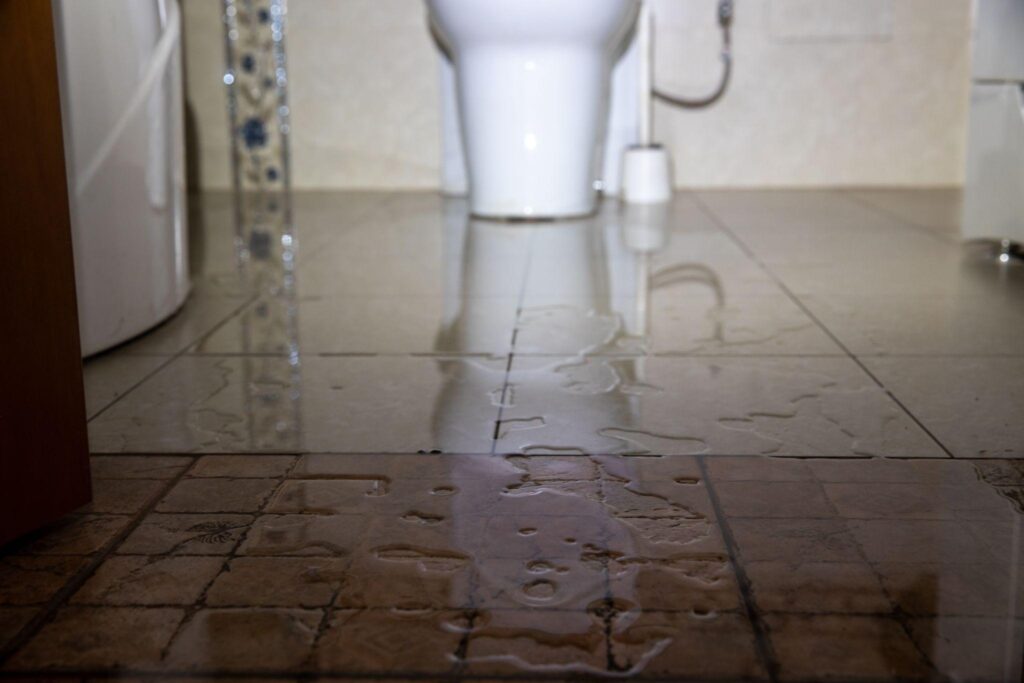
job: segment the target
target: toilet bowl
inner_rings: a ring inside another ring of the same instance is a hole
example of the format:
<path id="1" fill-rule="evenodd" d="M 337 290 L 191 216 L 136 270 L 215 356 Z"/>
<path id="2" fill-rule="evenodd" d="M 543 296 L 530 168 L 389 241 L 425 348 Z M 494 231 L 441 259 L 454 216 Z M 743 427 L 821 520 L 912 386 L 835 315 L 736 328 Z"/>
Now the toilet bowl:
<path id="1" fill-rule="evenodd" d="M 601 143 L 607 121 L 612 66 L 635 21 L 640 0 L 427 0 L 432 30 L 454 63 L 459 114 L 469 180 L 471 212 L 477 216 L 497 218 L 554 218 L 590 214 L 596 207 Z"/>

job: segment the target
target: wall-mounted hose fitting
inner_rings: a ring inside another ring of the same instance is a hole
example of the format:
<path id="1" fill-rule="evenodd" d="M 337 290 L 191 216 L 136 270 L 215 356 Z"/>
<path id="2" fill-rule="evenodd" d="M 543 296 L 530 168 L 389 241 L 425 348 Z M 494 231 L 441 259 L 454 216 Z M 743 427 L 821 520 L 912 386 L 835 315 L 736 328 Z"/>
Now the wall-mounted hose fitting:
<path id="1" fill-rule="evenodd" d="M 708 106 L 714 103 L 722 97 L 726 91 L 730 82 L 733 62 L 731 51 L 731 26 L 734 14 L 734 5 L 733 0 L 718 0 L 718 22 L 722 32 L 722 47 L 720 55 L 722 63 L 722 72 L 718 86 L 714 91 L 703 97 L 693 99 L 674 95 L 653 87 L 651 92 L 657 99 L 672 105 L 684 108 L 700 108 Z"/>

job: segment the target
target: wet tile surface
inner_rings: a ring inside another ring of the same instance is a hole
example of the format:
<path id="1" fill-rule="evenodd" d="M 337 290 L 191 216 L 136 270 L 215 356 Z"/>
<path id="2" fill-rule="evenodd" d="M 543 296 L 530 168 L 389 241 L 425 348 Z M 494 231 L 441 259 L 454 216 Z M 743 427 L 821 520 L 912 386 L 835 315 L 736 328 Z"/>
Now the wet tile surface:
<path id="1" fill-rule="evenodd" d="M 1021 267 L 996 268 L 958 245 L 956 192 L 704 192 L 639 212 L 608 201 L 591 220 L 507 225 L 469 220 L 464 202 L 420 193 L 305 194 L 295 198 L 293 271 L 278 244 L 237 259 L 229 200 L 212 194 L 195 205 L 197 296 L 165 327 L 87 364 L 96 502 L 53 527 L 0 552 L 0 668 L 13 678 L 325 679 L 500 680 L 647 678 L 665 681 L 1020 681 L 1024 641 L 1024 460 L 1020 451 Z"/>

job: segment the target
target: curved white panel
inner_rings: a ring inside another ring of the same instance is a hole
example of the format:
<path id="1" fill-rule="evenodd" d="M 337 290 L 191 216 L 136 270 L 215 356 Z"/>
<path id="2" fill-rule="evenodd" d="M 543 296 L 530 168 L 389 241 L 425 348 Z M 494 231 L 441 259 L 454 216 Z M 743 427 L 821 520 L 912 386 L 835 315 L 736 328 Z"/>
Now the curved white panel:
<path id="1" fill-rule="evenodd" d="M 188 284 L 180 34 L 180 11 L 176 0 L 56 0 L 55 6 L 82 349 L 88 356 L 137 335 L 171 315 L 186 300 Z"/>

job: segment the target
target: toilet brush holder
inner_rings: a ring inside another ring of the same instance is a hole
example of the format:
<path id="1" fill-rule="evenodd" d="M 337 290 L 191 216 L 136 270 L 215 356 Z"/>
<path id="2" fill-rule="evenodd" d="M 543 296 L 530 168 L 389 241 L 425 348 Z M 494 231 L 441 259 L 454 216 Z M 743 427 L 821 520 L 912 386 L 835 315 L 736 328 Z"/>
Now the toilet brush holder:
<path id="1" fill-rule="evenodd" d="M 627 203 L 650 204 L 667 202 L 672 196 L 671 164 L 668 152 L 663 146 L 656 144 L 650 145 L 635 145 L 626 149 L 623 159 L 622 188 L 621 199 Z"/>

